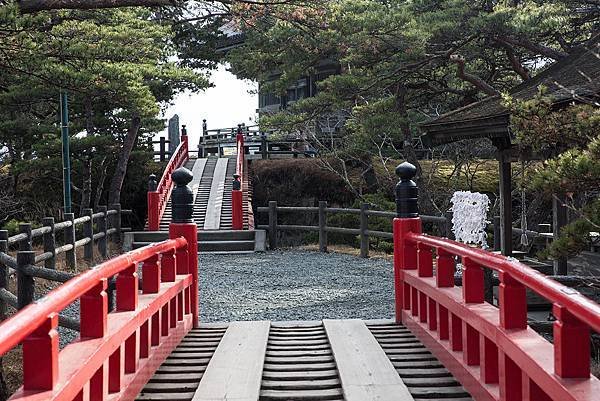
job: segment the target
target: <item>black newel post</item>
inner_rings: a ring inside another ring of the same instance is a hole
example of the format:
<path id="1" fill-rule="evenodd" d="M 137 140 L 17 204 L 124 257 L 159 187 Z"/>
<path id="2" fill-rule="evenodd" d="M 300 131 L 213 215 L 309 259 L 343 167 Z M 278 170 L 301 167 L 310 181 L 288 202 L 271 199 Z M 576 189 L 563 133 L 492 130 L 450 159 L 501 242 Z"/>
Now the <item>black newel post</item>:
<path id="1" fill-rule="evenodd" d="M 232 190 L 241 190 L 241 186 L 240 175 L 236 174 L 234 174 L 233 177 L 233 183 Z"/>
<path id="2" fill-rule="evenodd" d="M 172 173 L 172 179 L 176 185 L 172 193 L 171 200 L 172 198 L 172 223 L 193 223 L 193 191 L 187 186 L 193 180 L 193 175 L 191 171 L 184 167 L 180 167 Z"/>
<path id="3" fill-rule="evenodd" d="M 405 161 L 396 168 L 396 173 L 400 178 L 400 180 L 396 186 L 396 196 L 397 218 L 414 218 L 419 217 L 418 200 L 418 188 L 416 184 L 412 179 L 416 176 L 417 170 L 415 166 Z"/>
<path id="4" fill-rule="evenodd" d="M 150 174 L 148 181 L 148 192 L 153 192 L 157 190 L 158 183 L 156 174 Z"/>

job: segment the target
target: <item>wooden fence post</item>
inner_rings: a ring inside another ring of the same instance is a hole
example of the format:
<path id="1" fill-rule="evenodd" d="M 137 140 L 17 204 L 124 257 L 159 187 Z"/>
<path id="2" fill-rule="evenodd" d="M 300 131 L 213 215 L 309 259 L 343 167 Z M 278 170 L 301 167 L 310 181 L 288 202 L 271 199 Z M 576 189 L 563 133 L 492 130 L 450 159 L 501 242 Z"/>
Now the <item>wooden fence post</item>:
<path id="1" fill-rule="evenodd" d="M 87 217 L 90 219 L 83 223 L 83 237 L 89 239 L 88 243 L 84 245 L 84 259 L 88 262 L 93 261 L 94 239 L 93 226 L 94 223 L 93 218 L 93 210 L 89 208 L 83 209 L 83 216 Z"/>
<path id="2" fill-rule="evenodd" d="M 113 218 L 111 223 L 112 227 L 116 229 L 115 238 L 115 242 L 120 244 L 121 242 L 122 219 L 122 210 L 120 202 L 115 204 L 111 205 L 111 210 L 116 210 L 116 214 L 113 214 Z"/>
<path id="3" fill-rule="evenodd" d="M 0 262 L 0 288 L 7 289 L 9 280 L 9 267 Z M 0 230 L 0 252 L 7 253 L 8 249 L 8 239 L 9 235 L 7 230 Z M 7 313 L 7 305 L 4 300 L 0 299 L 0 321 L 5 320 Z"/>
<path id="4" fill-rule="evenodd" d="M 501 228 L 500 217 L 498 216 L 494 216 L 493 221 L 493 248 L 496 252 L 497 251 L 501 250 Z"/>
<path id="5" fill-rule="evenodd" d="M 20 241 L 19 242 L 19 251 L 30 251 L 33 249 L 32 244 L 32 227 L 31 223 L 20 223 L 19 226 L 19 233 L 21 234 L 25 234 L 26 238 Z"/>
<path id="6" fill-rule="evenodd" d="M 21 309 L 28 305 L 34 301 L 35 287 L 34 277 L 24 272 L 25 267 L 35 265 L 35 252 L 31 251 L 19 251 L 17 254 L 17 289 L 18 309 Z"/>
<path id="7" fill-rule="evenodd" d="M 98 220 L 98 232 L 104 234 L 98 241 L 98 246 L 99 252 L 102 258 L 107 258 L 108 254 L 108 244 L 107 221 L 108 217 L 107 212 L 107 206 L 100 206 L 99 211 L 103 214 Z"/>
<path id="8" fill-rule="evenodd" d="M 166 161 L 166 142 L 165 137 L 160 137 L 160 161 L 162 162 Z"/>
<path id="9" fill-rule="evenodd" d="M 267 139 L 265 134 L 264 133 L 261 137 L 261 157 L 264 161 L 265 160 L 268 158 L 268 144 Z"/>
<path id="10" fill-rule="evenodd" d="M 277 242 L 277 201 L 269 201 L 269 244 L 271 250 L 276 249 L 278 245 Z"/>
<path id="11" fill-rule="evenodd" d="M 327 223 L 327 217 L 326 213 L 327 203 L 326 201 L 319 201 L 319 246 L 320 252 L 327 252 L 327 233 L 326 229 Z"/>
<path id="12" fill-rule="evenodd" d="M 369 258 L 369 246 L 368 223 L 368 216 L 367 212 L 369 209 L 369 203 L 362 203 L 360 210 L 360 249 L 361 253 L 360 254 L 362 258 Z"/>
<path id="13" fill-rule="evenodd" d="M 44 264 L 45 268 L 52 269 L 56 269 L 56 251 L 55 228 L 55 222 L 53 217 L 47 217 L 42 220 L 43 226 L 50 228 L 50 232 L 44 233 L 43 238 L 43 245 L 44 253 L 52 252 L 52 258 L 45 260 Z"/>
<path id="14" fill-rule="evenodd" d="M 73 249 L 66 251 L 65 255 L 66 259 L 66 263 L 69 268 L 76 268 L 76 250 L 75 245 L 76 239 L 74 217 L 74 213 L 64 213 L 65 221 L 71 221 L 71 226 L 64 229 L 64 236 L 65 244 L 71 244 Z"/>

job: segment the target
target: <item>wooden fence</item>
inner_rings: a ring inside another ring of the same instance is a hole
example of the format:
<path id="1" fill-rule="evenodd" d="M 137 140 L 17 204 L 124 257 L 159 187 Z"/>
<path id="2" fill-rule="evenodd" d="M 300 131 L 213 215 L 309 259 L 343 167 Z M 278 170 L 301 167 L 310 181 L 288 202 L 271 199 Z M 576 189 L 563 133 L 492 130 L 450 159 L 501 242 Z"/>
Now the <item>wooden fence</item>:
<path id="1" fill-rule="evenodd" d="M 85 209 L 83 215 L 77 218 L 71 213 L 64 213 L 65 221 L 56 223 L 53 217 L 43 218 L 41 227 L 33 229 L 31 223 L 20 223 L 19 234 L 9 237 L 7 230 L 0 230 L 0 321 L 6 318 L 9 306 L 20 310 L 35 300 L 35 277 L 51 281 L 63 283 L 73 278 L 76 274 L 55 269 L 58 255 L 65 254 L 66 267 L 75 268 L 77 264 L 77 248 L 83 247 L 83 257 L 85 261 L 92 262 L 96 251 L 101 258 L 109 257 L 108 244 L 109 240 L 119 243 L 121 239 L 122 227 L 122 214 L 132 213 L 127 210 L 122 210 L 120 204 L 115 204 L 109 209 L 105 206 L 100 207 L 98 212 L 94 213 L 92 209 Z M 77 330 L 79 326 L 79 321 L 61 315 L 59 321 L 62 326 Z M 11 269 L 16 272 L 17 286 L 17 295 L 10 292 L 8 288 Z M 37 254 L 34 250 L 34 241 L 43 243 L 43 251 Z M 62 232 L 62 240 L 57 241 L 57 234 Z M 16 250 L 16 257 L 11 256 L 11 250 Z M 43 263 L 43 267 L 36 266 Z"/>
<path id="2" fill-rule="evenodd" d="M 334 233 L 346 234 L 360 236 L 360 256 L 367 259 L 369 255 L 369 243 L 370 237 L 393 239 L 393 232 L 369 230 L 369 217 L 382 217 L 392 219 L 396 217 L 396 212 L 373 210 L 369 210 L 369 204 L 363 203 L 360 209 L 342 208 L 332 208 L 327 206 L 327 202 L 321 200 L 318 207 L 287 207 L 277 206 L 277 201 L 270 201 L 268 207 L 257 207 L 257 213 L 268 213 L 269 225 L 258 225 L 257 229 L 264 229 L 268 231 L 270 248 L 275 250 L 278 246 L 278 231 L 296 231 L 319 232 L 319 250 L 326 253 L 328 244 L 327 233 Z M 318 226 L 278 224 L 278 213 L 294 213 L 318 213 Z M 327 217 L 333 214 L 350 214 L 359 216 L 360 228 L 350 228 L 330 226 L 327 223 Z M 451 236 L 451 219 L 439 216 L 421 216 L 423 222 L 437 224 L 440 228 L 440 232 L 447 236 Z"/>

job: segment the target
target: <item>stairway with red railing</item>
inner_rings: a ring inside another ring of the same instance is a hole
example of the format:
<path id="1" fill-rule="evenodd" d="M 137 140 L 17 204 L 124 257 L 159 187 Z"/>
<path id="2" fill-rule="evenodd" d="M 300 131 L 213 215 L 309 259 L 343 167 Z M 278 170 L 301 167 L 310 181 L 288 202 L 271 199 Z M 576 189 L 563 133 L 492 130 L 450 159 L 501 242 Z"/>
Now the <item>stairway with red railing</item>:
<path id="1" fill-rule="evenodd" d="M 397 169 L 401 179 L 396 189 L 398 218 L 394 219 L 394 261 L 395 321 L 365 322 L 354 320 L 330 320 L 292 323 L 242 322 L 206 327 L 191 334 L 169 362 L 163 362 L 193 327 L 198 327 L 198 295 L 197 234 L 189 203 L 174 206 L 189 208 L 175 215 L 184 220 L 170 225 L 170 239 L 117 257 L 69 281 L 0 325 L 0 356 L 22 343 L 24 385 L 11 399 L 20 401 L 65 400 L 134 400 L 147 381 L 152 380 L 146 391 L 166 390 L 166 399 L 178 389 L 178 382 L 157 385 L 169 377 L 186 382 L 184 400 L 285 399 L 405 400 L 426 398 L 466 400 L 468 394 L 478 401 L 598 401 L 600 380 L 590 375 L 590 332 L 600 330 L 600 306 L 574 290 L 557 283 L 517 261 L 447 239 L 422 234 L 417 205 L 418 190 L 412 180 L 417 169 L 405 163 Z M 527 326 L 526 290 L 534 291 L 554 304 L 554 340 L 552 344 Z M 58 352 L 57 313 L 78 299 L 81 310 L 81 337 Z M 497 273 L 500 281 L 497 307 L 484 301 L 484 268 Z M 442 381 L 453 388 L 445 393 L 426 387 L 441 376 L 423 374 L 424 365 L 447 368 Z M 174 377 L 172 367 L 182 358 L 197 358 L 197 365 L 182 377 Z M 108 279 L 116 274 L 117 309 L 109 314 L 106 291 Z M 454 286 L 458 258 L 462 267 L 462 288 Z M 191 175 L 183 169 L 174 178 L 185 181 Z M 143 278 L 139 295 L 138 264 Z M 179 195 L 192 192 L 181 185 Z"/>

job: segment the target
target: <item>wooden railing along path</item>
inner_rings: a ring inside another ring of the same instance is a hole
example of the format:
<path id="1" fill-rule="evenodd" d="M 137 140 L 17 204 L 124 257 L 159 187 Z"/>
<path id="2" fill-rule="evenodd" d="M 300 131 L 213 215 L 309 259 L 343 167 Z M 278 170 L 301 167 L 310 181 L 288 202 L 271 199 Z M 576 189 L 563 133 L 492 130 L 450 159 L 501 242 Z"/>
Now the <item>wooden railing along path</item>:
<path id="1" fill-rule="evenodd" d="M 396 216 L 395 212 L 388 211 L 370 210 L 368 203 L 363 203 L 360 209 L 328 207 L 327 202 L 321 200 L 318 207 L 298 207 L 278 206 L 276 201 L 270 201 L 268 207 L 257 207 L 257 213 L 268 213 L 269 225 L 258 225 L 257 228 L 268 230 L 270 249 L 276 249 L 278 245 L 278 231 L 303 231 L 319 233 L 319 247 L 321 252 L 326 252 L 328 244 L 327 233 L 336 233 L 360 236 L 360 256 L 367 259 L 369 255 L 369 237 L 375 237 L 389 239 L 393 238 L 393 232 L 369 230 L 369 217 L 380 217 L 392 219 Z M 278 224 L 278 213 L 305 213 L 318 214 L 318 226 L 304 225 Z M 360 216 L 360 228 L 352 228 L 329 226 L 327 222 L 327 216 L 335 214 L 348 214 Z M 439 225 L 439 231 L 447 237 L 451 236 L 451 221 L 445 217 L 435 216 L 421 216 L 423 222 Z"/>
<path id="2" fill-rule="evenodd" d="M 8 306 L 17 309 L 21 309 L 33 302 L 35 297 L 35 278 L 63 283 L 76 276 L 76 274 L 56 269 L 58 255 L 65 254 L 66 267 L 73 269 L 77 267 L 77 248 L 84 247 L 83 257 L 86 262 L 93 262 L 96 248 L 100 258 L 107 258 L 109 254 L 108 244 L 111 239 L 119 244 L 122 231 L 122 214 L 132 212 L 121 209 L 120 203 L 111 206 L 110 210 L 104 205 L 95 214 L 92 209 L 85 209 L 83 216 L 75 218 L 73 213 L 65 213 L 65 221 L 56 223 L 53 217 L 43 218 L 41 227 L 33 229 L 31 223 L 20 223 L 19 228 L 20 233 L 9 237 L 7 230 L 0 230 L 0 320 L 6 319 Z M 16 271 L 17 285 L 16 295 L 8 291 L 10 270 Z M 61 316 L 60 325 L 77 330 L 80 326 L 76 320 Z M 35 254 L 34 243 L 41 240 L 43 244 L 43 252 Z M 62 232 L 63 239 L 57 239 L 57 234 Z M 16 252 L 16 257 L 10 255 Z M 37 265 L 44 263 L 43 267 Z"/>

